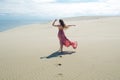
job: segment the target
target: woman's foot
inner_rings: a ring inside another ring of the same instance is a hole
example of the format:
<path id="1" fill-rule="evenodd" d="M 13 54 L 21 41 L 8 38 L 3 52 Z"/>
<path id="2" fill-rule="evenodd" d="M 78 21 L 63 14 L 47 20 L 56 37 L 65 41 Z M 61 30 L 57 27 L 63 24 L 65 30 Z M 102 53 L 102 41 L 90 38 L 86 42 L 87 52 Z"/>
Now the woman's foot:
<path id="1" fill-rule="evenodd" d="M 62 50 L 58 50 L 58 52 L 64 52 Z"/>
<path id="2" fill-rule="evenodd" d="M 58 52 L 63 52 L 63 50 L 59 49 Z"/>

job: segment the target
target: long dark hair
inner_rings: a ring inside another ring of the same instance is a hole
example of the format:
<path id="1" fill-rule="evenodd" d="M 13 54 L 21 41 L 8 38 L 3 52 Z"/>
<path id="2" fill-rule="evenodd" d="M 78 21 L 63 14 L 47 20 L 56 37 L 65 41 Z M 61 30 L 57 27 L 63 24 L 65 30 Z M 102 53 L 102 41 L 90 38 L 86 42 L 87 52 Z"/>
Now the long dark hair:
<path id="1" fill-rule="evenodd" d="M 59 19 L 60 26 L 61 25 L 64 29 L 65 25 L 65 24 L 63 20 L 61 19 Z"/>

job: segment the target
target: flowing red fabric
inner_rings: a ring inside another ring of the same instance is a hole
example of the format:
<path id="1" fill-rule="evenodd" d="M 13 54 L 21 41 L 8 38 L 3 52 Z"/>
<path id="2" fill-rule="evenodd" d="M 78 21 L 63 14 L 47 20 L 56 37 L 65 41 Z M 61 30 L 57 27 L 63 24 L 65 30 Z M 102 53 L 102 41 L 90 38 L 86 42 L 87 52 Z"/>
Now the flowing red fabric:
<path id="1" fill-rule="evenodd" d="M 75 50 L 77 47 L 77 42 L 75 41 L 73 42 L 68 39 L 67 38 L 64 33 L 63 29 L 59 29 L 58 36 L 59 39 L 61 44 L 62 44 L 67 47 L 72 46 Z"/>

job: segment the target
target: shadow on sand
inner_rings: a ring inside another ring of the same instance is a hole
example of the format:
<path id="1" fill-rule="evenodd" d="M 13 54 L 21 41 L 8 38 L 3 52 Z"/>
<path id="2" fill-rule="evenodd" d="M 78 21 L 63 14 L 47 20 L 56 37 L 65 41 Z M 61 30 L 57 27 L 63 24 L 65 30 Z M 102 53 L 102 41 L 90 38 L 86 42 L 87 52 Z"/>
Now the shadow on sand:
<path id="1" fill-rule="evenodd" d="M 76 52 L 74 51 L 65 51 L 61 52 L 57 51 L 55 52 L 54 52 L 51 54 L 45 57 L 40 57 L 40 59 L 46 58 L 47 59 L 48 59 L 61 56 L 64 55 L 70 55 Z"/>

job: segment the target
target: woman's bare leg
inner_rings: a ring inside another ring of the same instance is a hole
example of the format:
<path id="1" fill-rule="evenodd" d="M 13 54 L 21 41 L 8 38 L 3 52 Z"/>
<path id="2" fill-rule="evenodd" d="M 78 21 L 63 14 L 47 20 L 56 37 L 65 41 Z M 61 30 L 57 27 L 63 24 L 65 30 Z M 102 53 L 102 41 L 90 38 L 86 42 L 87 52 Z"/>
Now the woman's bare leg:
<path id="1" fill-rule="evenodd" d="M 60 52 L 63 52 L 63 45 L 61 41 L 60 42 Z"/>

